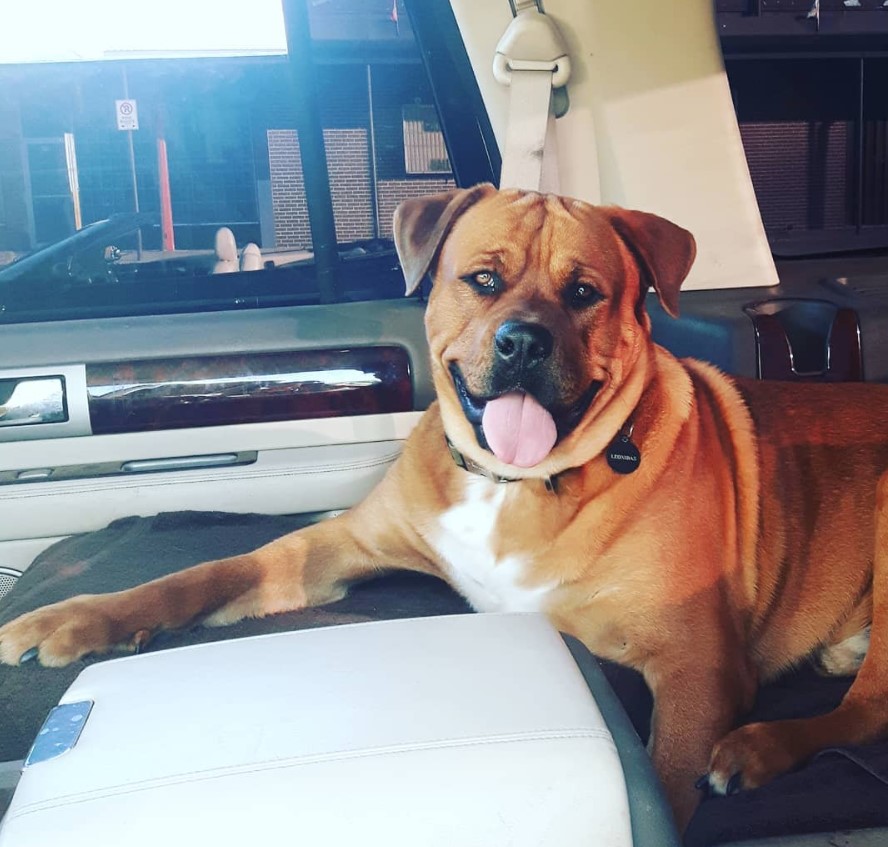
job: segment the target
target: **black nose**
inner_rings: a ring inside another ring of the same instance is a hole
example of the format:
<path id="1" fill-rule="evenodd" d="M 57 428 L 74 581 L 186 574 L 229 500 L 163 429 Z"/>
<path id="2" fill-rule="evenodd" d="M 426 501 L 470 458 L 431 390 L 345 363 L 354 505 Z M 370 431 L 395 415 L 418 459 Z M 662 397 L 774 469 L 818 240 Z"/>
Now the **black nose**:
<path id="1" fill-rule="evenodd" d="M 553 348 L 553 335 L 545 328 L 538 324 L 515 321 L 505 321 L 495 333 L 494 344 L 497 357 L 504 362 L 514 366 L 530 369 L 549 357 Z"/>

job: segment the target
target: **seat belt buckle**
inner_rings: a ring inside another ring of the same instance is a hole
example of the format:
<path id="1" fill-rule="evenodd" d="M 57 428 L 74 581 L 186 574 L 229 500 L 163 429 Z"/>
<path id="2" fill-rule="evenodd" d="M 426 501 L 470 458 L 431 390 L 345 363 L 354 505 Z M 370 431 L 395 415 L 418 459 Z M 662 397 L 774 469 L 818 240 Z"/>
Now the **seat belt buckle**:
<path id="1" fill-rule="evenodd" d="M 552 88 L 564 87 L 570 78 L 571 66 L 566 45 L 560 32 L 552 19 L 538 10 L 535 6 L 528 6 L 518 11 L 498 43 L 494 59 L 493 72 L 497 81 L 506 86 L 510 86 L 512 71 L 552 71 Z"/>

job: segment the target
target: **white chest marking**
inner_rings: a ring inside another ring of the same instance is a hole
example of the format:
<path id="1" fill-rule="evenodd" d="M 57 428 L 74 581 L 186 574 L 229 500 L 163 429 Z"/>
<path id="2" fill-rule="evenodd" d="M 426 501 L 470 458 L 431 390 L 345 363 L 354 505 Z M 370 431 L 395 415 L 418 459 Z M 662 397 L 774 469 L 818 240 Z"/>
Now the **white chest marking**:
<path id="1" fill-rule="evenodd" d="M 527 564 L 522 556 L 507 556 L 500 559 L 495 558 L 492 543 L 498 517 L 508 492 L 508 484 L 497 484 L 479 476 L 467 476 L 464 500 L 449 509 L 440 516 L 436 530 L 431 539 L 432 545 L 442 559 L 450 580 L 478 611 L 542 611 L 552 585 L 530 586 L 525 584 L 523 579 Z"/>

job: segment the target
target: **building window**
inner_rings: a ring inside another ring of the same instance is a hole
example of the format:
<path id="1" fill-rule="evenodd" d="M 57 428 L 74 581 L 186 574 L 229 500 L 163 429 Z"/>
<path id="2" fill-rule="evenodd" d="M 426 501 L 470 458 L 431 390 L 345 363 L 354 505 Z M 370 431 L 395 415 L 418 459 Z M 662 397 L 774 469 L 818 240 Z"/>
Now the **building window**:
<path id="1" fill-rule="evenodd" d="M 406 174 L 450 174 L 451 168 L 443 135 L 434 106 L 417 104 L 403 106 L 402 115 L 405 161 Z"/>

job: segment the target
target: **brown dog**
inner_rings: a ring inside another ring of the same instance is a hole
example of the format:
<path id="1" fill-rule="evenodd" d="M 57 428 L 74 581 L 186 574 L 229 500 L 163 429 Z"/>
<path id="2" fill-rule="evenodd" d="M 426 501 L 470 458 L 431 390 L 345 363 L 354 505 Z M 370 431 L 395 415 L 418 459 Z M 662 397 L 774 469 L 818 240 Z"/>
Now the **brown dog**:
<path id="1" fill-rule="evenodd" d="M 345 593 L 349 582 L 392 567 L 422 571 L 446 578 L 480 610 L 540 610 L 598 654 L 641 670 L 655 695 L 652 755 L 682 826 L 696 805 L 694 782 L 705 772 L 717 792 L 737 783 L 755 787 L 802 763 L 822 746 L 864 743 L 888 733 L 888 595 L 888 436 L 888 387 L 772 384 L 731 379 L 699 361 L 680 362 L 652 342 L 643 298 L 650 284 L 672 315 L 696 249 L 691 234 L 656 216 L 541 195 L 480 186 L 402 203 L 396 218 L 396 239 L 410 292 L 431 267 L 435 277 L 426 320 L 438 401 L 424 415 L 397 462 L 372 495 L 346 515 L 286 536 L 248 555 L 201 565 L 122 593 L 75 598 L 21 617 L 0 629 L 0 660 L 11 664 L 36 647 L 42 664 L 56 665 L 200 620 L 216 624 L 334 601 Z M 865 650 L 865 632 L 873 622 L 869 652 L 843 704 L 825 717 L 735 727 L 752 702 L 757 685 L 821 650 L 826 665 L 842 671 Z M 633 443 L 642 458 L 632 473 L 618 473 L 607 461 L 631 471 Z"/>

